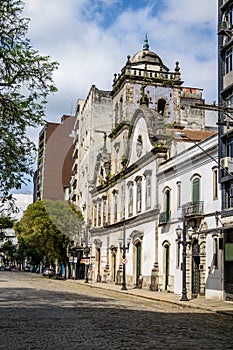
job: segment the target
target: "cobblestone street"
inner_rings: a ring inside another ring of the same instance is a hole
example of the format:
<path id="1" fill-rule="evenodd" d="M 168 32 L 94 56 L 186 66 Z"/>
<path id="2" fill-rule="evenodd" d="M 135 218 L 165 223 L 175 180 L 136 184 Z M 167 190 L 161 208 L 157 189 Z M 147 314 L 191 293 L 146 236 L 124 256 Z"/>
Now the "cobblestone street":
<path id="1" fill-rule="evenodd" d="M 17 272 L 0 272 L 0 282 L 1 290 L 0 303 L 1 307 L 0 318 L 1 331 L 0 336 L 0 349 L 8 350 L 33 349 L 39 350 L 43 349 L 70 350 L 84 348 L 89 349 L 183 349 L 233 349 L 233 321 L 232 316 L 213 313 L 203 310 L 185 308 L 181 306 L 143 299 L 133 296 L 95 288 L 90 288 L 75 281 L 65 281 L 48 279 L 36 274 Z"/>

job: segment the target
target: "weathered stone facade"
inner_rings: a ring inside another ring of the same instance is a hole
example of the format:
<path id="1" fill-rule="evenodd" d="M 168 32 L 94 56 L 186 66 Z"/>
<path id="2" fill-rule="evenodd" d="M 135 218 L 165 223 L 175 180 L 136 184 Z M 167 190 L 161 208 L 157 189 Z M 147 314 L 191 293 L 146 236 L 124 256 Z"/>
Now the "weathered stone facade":
<path id="1" fill-rule="evenodd" d="M 179 182 L 180 173 L 176 171 L 176 156 L 194 144 L 187 139 L 183 140 L 176 138 L 175 134 L 185 132 L 197 141 L 203 140 L 214 133 L 205 132 L 205 112 L 192 107 L 203 104 L 202 90 L 183 86 L 178 61 L 176 63 L 174 72 L 170 72 L 158 55 L 151 51 L 146 38 L 143 50 L 131 57 L 128 56 L 126 64 L 119 75 L 115 75 L 111 93 L 107 94 L 105 111 L 102 105 L 104 99 L 91 96 L 97 91 L 91 91 L 81 111 L 77 115 L 79 122 L 79 141 L 77 145 L 79 152 L 77 179 L 78 187 L 76 203 L 83 211 L 87 226 L 88 236 L 86 242 L 90 248 L 91 275 L 96 281 L 122 283 L 125 264 L 126 264 L 126 284 L 138 286 L 138 282 L 152 290 L 165 290 L 179 293 L 181 289 L 181 275 L 180 264 L 176 264 L 177 247 L 174 227 L 181 221 L 177 211 L 173 211 L 173 217 L 163 217 L 167 220 L 161 225 L 161 214 L 166 214 L 164 200 L 168 189 L 175 194 L 176 188 L 174 181 Z M 205 293 L 207 270 L 206 235 L 195 227 L 200 253 L 198 257 L 200 283 L 199 294 Z M 189 292 L 192 292 L 194 256 L 191 249 L 187 258 L 187 283 Z M 180 166 L 186 166 L 186 172 L 192 177 L 192 162 L 185 165 L 181 161 Z M 173 171 L 171 186 L 169 185 L 166 176 Z M 85 149 L 87 149 L 88 168 L 85 172 Z M 87 137 L 88 124 L 93 131 L 90 138 Z M 125 250 L 127 259 L 122 261 L 123 246 Z M 183 191 L 190 195 L 190 189 L 183 187 Z M 100 132 L 97 140 L 96 125 Z M 119 246 L 119 239 L 123 239 L 123 245 Z M 112 124 L 111 130 L 108 129 L 110 120 Z M 167 186 L 161 186 L 164 180 Z M 101 106 L 97 108 L 100 100 Z"/>

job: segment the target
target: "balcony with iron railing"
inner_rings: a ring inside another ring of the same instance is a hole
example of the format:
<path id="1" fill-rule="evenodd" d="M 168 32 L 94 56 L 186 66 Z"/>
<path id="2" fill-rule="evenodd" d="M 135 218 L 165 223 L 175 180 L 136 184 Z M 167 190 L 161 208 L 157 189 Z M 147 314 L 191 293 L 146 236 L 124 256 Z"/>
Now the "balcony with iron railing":
<path id="1" fill-rule="evenodd" d="M 219 22 L 218 27 L 218 34 L 221 35 L 228 35 L 229 31 L 230 33 L 231 28 L 230 24 L 226 21 L 221 21 L 223 22 Z"/>
<path id="2" fill-rule="evenodd" d="M 167 212 L 161 212 L 159 216 L 159 225 L 163 225 L 167 224 L 170 220 L 170 211 L 165 211 Z"/>
<path id="3" fill-rule="evenodd" d="M 196 217 L 203 216 L 204 214 L 204 202 L 202 201 L 197 201 L 195 202 L 189 202 L 183 205 L 182 208 L 183 216 L 186 217 Z"/>

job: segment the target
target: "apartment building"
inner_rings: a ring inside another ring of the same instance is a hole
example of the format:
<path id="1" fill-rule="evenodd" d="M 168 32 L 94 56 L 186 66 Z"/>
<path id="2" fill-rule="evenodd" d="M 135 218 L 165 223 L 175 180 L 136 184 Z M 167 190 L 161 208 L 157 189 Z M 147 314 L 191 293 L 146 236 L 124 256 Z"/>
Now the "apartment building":
<path id="1" fill-rule="evenodd" d="M 220 169 L 220 179 L 222 191 L 221 222 L 222 222 L 224 239 L 224 286 L 226 297 L 232 299 L 233 297 L 233 165 L 233 93 L 233 0 L 219 0 L 218 3 L 218 92 L 219 118 L 218 122 L 219 128 L 219 147 Z"/>
<path id="2" fill-rule="evenodd" d="M 63 115 L 61 119 L 61 123 L 47 122 L 39 134 L 38 149 L 38 159 L 37 168 L 34 179 L 34 201 L 40 199 L 63 200 L 64 198 L 65 189 L 69 188 L 71 173 L 73 162 L 72 153 L 73 155 L 73 139 L 71 134 L 74 126 L 75 120 L 74 116 Z"/>

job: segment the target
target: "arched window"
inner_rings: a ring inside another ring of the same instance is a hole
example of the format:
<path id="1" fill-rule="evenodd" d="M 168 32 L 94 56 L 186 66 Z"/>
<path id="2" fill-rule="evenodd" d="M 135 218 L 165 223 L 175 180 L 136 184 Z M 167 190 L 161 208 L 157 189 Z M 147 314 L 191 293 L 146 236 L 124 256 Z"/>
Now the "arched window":
<path id="1" fill-rule="evenodd" d="M 118 122 L 122 121 L 123 119 L 123 99 L 121 96 L 119 103 L 119 118 Z"/>
<path id="2" fill-rule="evenodd" d="M 114 221 L 117 221 L 117 217 L 118 205 L 118 199 L 116 194 L 114 197 Z"/>
<path id="3" fill-rule="evenodd" d="M 130 181 L 128 184 L 128 215 L 129 217 L 133 215 L 133 182 Z"/>
<path id="4" fill-rule="evenodd" d="M 180 208 L 181 206 L 181 181 L 178 181 L 177 184 L 177 208 Z"/>
<path id="5" fill-rule="evenodd" d="M 103 200 L 102 198 L 103 202 L 103 225 L 106 225 L 107 221 L 107 196 L 103 196 Z"/>
<path id="6" fill-rule="evenodd" d="M 151 207 L 151 172 L 148 172 L 146 175 L 146 209 L 152 208 Z"/>
<path id="7" fill-rule="evenodd" d="M 165 192 L 165 209 L 166 221 L 167 223 L 170 219 L 170 189 L 166 189 Z"/>
<path id="8" fill-rule="evenodd" d="M 142 179 L 140 176 L 136 181 L 136 208 L 137 212 L 141 212 L 142 206 Z"/>
<path id="9" fill-rule="evenodd" d="M 93 204 L 93 226 L 95 227 L 97 224 L 97 204 L 95 201 Z"/>
<path id="10" fill-rule="evenodd" d="M 136 146 L 136 152 L 138 157 L 140 157 L 142 153 L 143 146 L 143 142 L 142 137 L 141 135 L 138 135 Z"/>
<path id="11" fill-rule="evenodd" d="M 162 98 L 158 100 L 157 109 L 157 110 L 159 114 L 164 115 L 166 103 L 166 100 Z"/>
<path id="12" fill-rule="evenodd" d="M 101 202 L 102 201 L 98 200 L 98 210 L 97 208 L 98 212 L 98 221 L 97 225 L 100 226 L 101 226 L 101 215 L 102 217 L 101 208 L 102 210 L 101 206 Z"/>
<path id="13" fill-rule="evenodd" d="M 195 176 L 192 181 L 192 203 L 193 207 L 192 209 L 193 213 L 199 213 L 200 211 L 200 177 L 196 176 Z"/>
<path id="14" fill-rule="evenodd" d="M 114 189 L 112 193 L 113 193 L 113 207 L 114 205 L 113 210 L 113 218 L 115 223 L 118 219 L 118 191 Z"/>
<path id="15" fill-rule="evenodd" d="M 218 199 L 218 170 L 219 169 L 215 168 L 213 170 L 213 198 L 214 200 Z"/>

